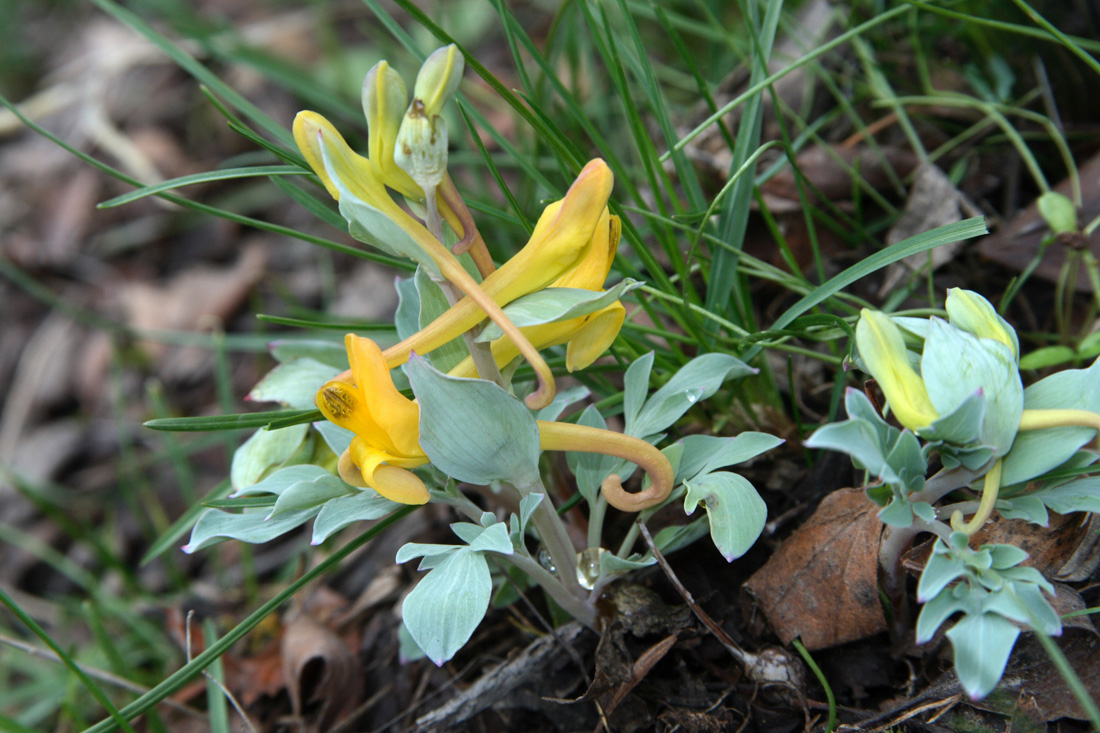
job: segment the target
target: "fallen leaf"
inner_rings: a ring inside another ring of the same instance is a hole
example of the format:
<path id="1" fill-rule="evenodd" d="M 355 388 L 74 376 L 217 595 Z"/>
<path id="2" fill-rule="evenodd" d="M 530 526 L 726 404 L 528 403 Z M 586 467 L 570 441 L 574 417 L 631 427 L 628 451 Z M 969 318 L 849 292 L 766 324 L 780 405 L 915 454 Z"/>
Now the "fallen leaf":
<path id="1" fill-rule="evenodd" d="M 929 162 L 919 166 L 903 212 L 887 234 L 886 244 L 892 245 L 908 238 L 936 228 L 961 221 L 964 216 L 977 216 L 981 213 L 958 189 L 937 166 Z M 889 266 L 886 271 L 878 295 L 883 298 L 910 276 L 928 265 L 931 257 L 931 269 L 935 270 L 955 257 L 964 243 L 960 241 L 946 244 L 928 252 L 911 255 Z"/>
<path id="2" fill-rule="evenodd" d="M 792 534 L 762 568 L 749 579 L 743 589 L 743 603 L 759 607 L 785 645 L 798 636 L 810 651 L 861 639 L 886 630 L 886 621 L 878 596 L 877 576 L 879 541 L 883 526 L 877 516 L 879 507 L 869 500 L 862 489 L 850 488 L 836 491 L 826 496 L 810 519 Z"/>
<path id="3" fill-rule="evenodd" d="M 1013 694 L 1013 707 L 1038 722 L 1048 722 L 1066 718 L 1086 720 L 1088 716 L 1078 702 L 1040 642 L 1032 633 L 1025 633 L 1015 647 L 998 690 Z M 1063 635 L 1054 639 L 1092 700 L 1100 700 L 1100 637 L 1088 616 L 1077 616 L 1064 622 Z M 1051 604 L 1060 615 L 1085 609 L 1085 604 L 1078 593 L 1068 586 L 1055 583 L 1056 595 Z M 1005 697 L 995 693 L 984 701 L 974 702 L 975 706 L 1003 713 L 1014 712 L 997 703 Z"/>
<path id="4" fill-rule="evenodd" d="M 287 683 L 294 714 L 301 717 L 307 705 L 318 704 L 319 708 L 313 717 L 315 722 L 312 728 L 318 731 L 327 731 L 356 706 L 362 690 L 361 670 L 354 653 L 343 640 L 308 614 L 302 613 L 287 624 L 282 641 L 283 674 Z"/>
<path id="5" fill-rule="evenodd" d="M 1044 527 L 1024 520 L 999 517 L 994 521 L 988 523 L 973 535 L 971 542 L 972 547 L 979 547 L 984 544 L 1004 544 L 1013 545 L 1027 551 L 1029 556 L 1022 564 L 1034 567 L 1049 578 L 1054 578 L 1073 555 L 1076 549 L 1087 536 L 1087 528 L 1079 520 L 1079 515 L 1060 515 L 1050 511 L 1048 526 Z"/>
<path id="6" fill-rule="evenodd" d="M 875 149 L 865 146 L 851 148 L 814 146 L 799 153 L 796 159 L 798 168 L 806 183 L 806 194 L 812 202 L 822 197 L 831 201 L 850 201 L 856 184 L 851 171 L 855 167 L 863 184 L 878 190 L 888 188 L 891 180 L 887 173 L 887 167 L 893 168 L 898 177 L 904 177 L 915 167 L 917 160 L 911 151 L 898 148 Z M 769 210 L 776 214 L 803 210 L 794 170 L 788 167 L 778 173 L 760 187 Z"/>

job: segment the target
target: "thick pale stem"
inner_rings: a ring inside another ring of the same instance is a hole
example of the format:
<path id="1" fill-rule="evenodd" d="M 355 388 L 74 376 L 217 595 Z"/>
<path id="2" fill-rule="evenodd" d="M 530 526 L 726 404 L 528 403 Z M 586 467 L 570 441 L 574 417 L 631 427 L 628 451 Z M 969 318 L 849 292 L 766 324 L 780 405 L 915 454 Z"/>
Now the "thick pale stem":
<path id="1" fill-rule="evenodd" d="M 463 234 L 462 239 L 452 247 L 452 252 L 457 255 L 469 251 L 483 279 L 495 271 L 495 266 L 485 243 L 469 210 L 448 173 L 439 188 L 439 195 L 456 217 L 462 229 Z"/>
<path id="2" fill-rule="evenodd" d="M 1071 409 L 1035 409 L 1031 410 L 1023 410 L 1018 431 L 1025 431 L 1061 427 L 1088 427 L 1100 431 L 1100 414 L 1085 410 Z"/>
<path id="3" fill-rule="evenodd" d="M 541 493 L 544 497 L 532 515 L 532 520 L 542 542 L 556 568 L 556 577 L 569 593 L 578 599 L 584 599 L 586 592 L 581 588 L 576 576 L 577 552 L 561 519 L 558 515 L 541 480 L 537 480 L 534 484 L 525 487 L 516 486 L 522 496 L 531 493 Z"/>
<path id="4" fill-rule="evenodd" d="M 601 488 L 604 496 L 611 505 L 622 511 L 636 512 L 658 505 L 667 498 L 673 488 L 674 472 L 667 458 L 656 448 L 643 440 L 612 431 L 567 423 L 538 421 L 540 436 L 540 446 L 543 450 L 597 453 L 618 457 L 635 463 L 647 473 L 652 485 L 644 491 L 632 495 L 623 489 L 621 479 L 615 473 L 605 479 Z"/>
<path id="5" fill-rule="evenodd" d="M 474 332 L 467 331 L 463 335 L 464 341 L 469 351 L 474 364 L 480 378 L 492 381 L 503 388 L 507 388 L 491 350 L 491 344 L 477 342 Z M 454 285 L 448 281 L 443 281 L 440 285 L 450 306 L 454 306 L 460 295 Z"/>
<path id="6" fill-rule="evenodd" d="M 973 534 L 984 525 L 991 515 L 998 497 L 1002 470 L 1003 459 L 998 458 L 991 469 L 986 475 L 980 503 L 977 511 L 969 522 L 964 523 L 961 511 L 955 511 L 951 517 L 951 525 L 954 530 L 962 532 L 969 536 Z"/>

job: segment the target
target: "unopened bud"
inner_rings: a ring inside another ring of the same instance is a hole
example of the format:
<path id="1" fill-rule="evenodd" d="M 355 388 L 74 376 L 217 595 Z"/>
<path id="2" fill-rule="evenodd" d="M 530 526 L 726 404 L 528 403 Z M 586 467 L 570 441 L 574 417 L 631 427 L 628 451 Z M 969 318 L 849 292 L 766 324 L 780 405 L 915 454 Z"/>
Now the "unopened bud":
<path id="1" fill-rule="evenodd" d="M 394 154 L 394 162 L 403 170 L 424 190 L 433 189 L 442 182 L 446 173 L 448 156 L 448 136 L 446 122 L 440 115 L 430 116 L 424 113 L 424 108 L 419 99 L 414 100 L 402 122 L 397 136 Z"/>
<path id="2" fill-rule="evenodd" d="M 419 100 L 423 106 L 424 113 L 430 118 L 440 114 L 443 106 L 454 94 L 461 80 L 464 70 L 464 59 L 455 44 L 435 50 L 426 60 L 418 73 L 414 88 L 414 101 Z"/>
<path id="3" fill-rule="evenodd" d="M 1064 195 L 1053 191 L 1049 191 L 1038 198 L 1037 205 L 1039 212 L 1053 233 L 1060 234 L 1076 232 L 1078 228 L 1076 208 L 1071 200 Z"/>
<path id="4" fill-rule="evenodd" d="M 1006 345 L 1011 349 L 1014 358 L 1019 359 L 1019 343 L 1015 330 L 997 313 L 989 301 L 977 293 L 959 288 L 948 289 L 945 307 L 952 325 L 981 338 L 993 339 Z"/>

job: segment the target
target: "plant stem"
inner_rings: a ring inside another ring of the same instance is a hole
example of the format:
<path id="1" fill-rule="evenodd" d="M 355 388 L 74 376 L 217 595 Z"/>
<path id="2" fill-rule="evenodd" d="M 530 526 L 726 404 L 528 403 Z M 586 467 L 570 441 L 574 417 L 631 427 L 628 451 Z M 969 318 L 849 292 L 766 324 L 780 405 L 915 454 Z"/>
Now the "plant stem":
<path id="1" fill-rule="evenodd" d="M 495 266 L 485 243 L 467 206 L 455 186 L 448 173 L 439 187 L 439 195 L 455 215 L 463 229 L 463 238 L 452 248 L 452 252 L 457 255 L 468 250 L 483 279 L 496 270 Z"/>
<path id="2" fill-rule="evenodd" d="M 956 531 L 963 532 L 969 536 L 973 534 L 984 525 L 991 515 L 998 496 L 1002 471 L 1003 459 L 998 458 L 991 469 L 986 475 L 980 503 L 977 511 L 969 522 L 964 523 L 962 511 L 955 511 L 951 516 L 951 527 Z"/>
<path id="3" fill-rule="evenodd" d="M 577 560 L 577 552 L 560 517 L 557 513 L 541 478 L 537 478 L 533 483 L 527 486 L 516 486 L 521 494 L 541 493 L 545 496 L 532 515 L 532 520 L 556 570 L 556 577 L 567 592 L 582 603 L 588 594 L 582 589 L 576 577 L 575 571 Z"/>
<path id="4" fill-rule="evenodd" d="M 551 573 L 536 561 L 528 556 L 516 553 L 510 556 L 501 556 L 501 558 L 511 563 L 533 580 L 567 612 L 574 618 L 590 628 L 595 628 L 595 610 L 592 604 L 574 595 L 567 590 L 557 575 Z"/>
<path id="5" fill-rule="evenodd" d="M 476 341 L 476 334 L 470 331 L 466 331 L 462 335 L 480 378 L 492 381 L 506 390 L 507 386 L 492 354 L 490 343 L 480 343 Z M 450 305 L 454 306 L 462 297 L 461 293 L 455 285 L 448 280 L 442 280 L 439 284 Z"/>

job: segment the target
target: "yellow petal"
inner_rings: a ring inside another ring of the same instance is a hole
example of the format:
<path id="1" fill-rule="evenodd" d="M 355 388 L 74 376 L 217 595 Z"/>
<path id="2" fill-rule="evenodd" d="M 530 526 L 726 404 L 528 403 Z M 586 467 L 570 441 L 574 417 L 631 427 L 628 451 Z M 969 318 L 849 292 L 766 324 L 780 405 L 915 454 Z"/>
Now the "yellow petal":
<path id="1" fill-rule="evenodd" d="M 613 184 L 613 173 L 602 159 L 595 159 L 587 164 L 556 208 L 548 207 L 526 246 L 485 281 L 486 289 L 502 299 L 498 302 L 507 303 L 523 295 L 543 289 L 580 263 L 588 253 L 594 239 L 593 234 L 606 215 L 606 206 Z"/>
<path id="2" fill-rule="evenodd" d="M 595 159 L 588 164 L 571 187 L 565 198 L 547 206 L 537 224 L 527 245 L 510 260 L 484 280 L 481 287 L 502 307 L 519 297 L 545 288 L 579 263 L 587 254 L 594 239 L 603 242 L 602 235 L 593 237 L 598 224 L 607 216 L 606 205 L 613 182 L 613 175 L 603 160 Z M 426 354 L 471 329 L 486 317 L 484 313 L 468 296 L 464 298 L 418 333 L 387 351 L 387 363 L 390 369 L 406 362 L 411 351 Z M 607 217 L 608 246 L 617 229 Z"/>
<path id="3" fill-rule="evenodd" d="M 405 468 L 391 463 L 392 457 L 367 445 L 365 441 L 355 438 L 348 450 L 352 461 L 358 469 L 364 484 L 390 500 L 408 504 L 422 504 L 428 501 L 429 495 L 422 481 Z M 428 459 L 424 458 L 418 462 L 398 461 L 412 467 L 426 463 Z"/>
<path id="4" fill-rule="evenodd" d="M 374 473 L 375 483 L 373 489 L 386 498 L 399 503 L 413 505 L 421 505 L 429 502 L 430 496 L 422 480 L 411 472 L 405 469 L 390 465 L 382 465 Z"/>
<path id="5" fill-rule="evenodd" d="M 334 199 L 339 200 L 339 191 L 326 170 L 321 151 L 321 145 L 326 144 L 337 175 L 352 194 L 372 204 L 380 191 L 385 191 L 376 180 L 368 160 L 352 151 L 344 139 L 326 118 L 312 111 L 301 111 L 295 118 L 293 126 L 294 139 L 307 162 L 321 180 L 327 190 Z"/>
<path id="6" fill-rule="evenodd" d="M 569 341 L 566 356 L 566 367 L 569 372 L 585 368 L 591 364 L 607 350 L 618 336 L 625 318 L 625 309 L 620 302 L 616 302 L 584 318 L 583 324 Z"/>
<path id="7" fill-rule="evenodd" d="M 385 439 L 373 442 L 375 446 L 389 453 L 400 456 L 422 456 L 423 452 L 419 446 L 419 408 L 417 404 L 402 395 L 395 387 L 380 348 L 372 340 L 347 333 L 345 341 L 353 376 L 361 393 L 367 396 L 366 406 L 374 423 L 382 428 Z"/>
<path id="8" fill-rule="evenodd" d="M 929 398 L 923 380 L 910 364 L 908 354 L 900 329 L 888 316 L 880 312 L 863 309 L 856 330 L 856 341 L 861 359 L 882 390 L 888 404 L 900 423 L 904 426 L 915 430 L 929 425 L 939 417 Z"/>
<path id="9" fill-rule="evenodd" d="M 407 105 L 407 89 L 401 75 L 383 59 L 369 71 L 364 80 L 362 91 L 362 104 L 368 127 L 370 164 L 376 176 L 386 185 L 413 199 L 423 199 L 423 191 L 394 161 L 395 142 Z"/>
<path id="10" fill-rule="evenodd" d="M 549 286 L 590 290 L 601 290 L 606 280 L 616 253 L 621 231 L 619 217 L 610 215 L 606 207 L 597 224 L 585 256 L 581 261 Z"/>
<path id="11" fill-rule="evenodd" d="M 362 393 L 356 388 L 342 381 L 332 380 L 324 385 L 318 392 L 315 401 L 324 416 L 331 422 L 358 435 L 371 436 L 384 436 L 384 431 L 373 418 L 362 397 Z"/>

